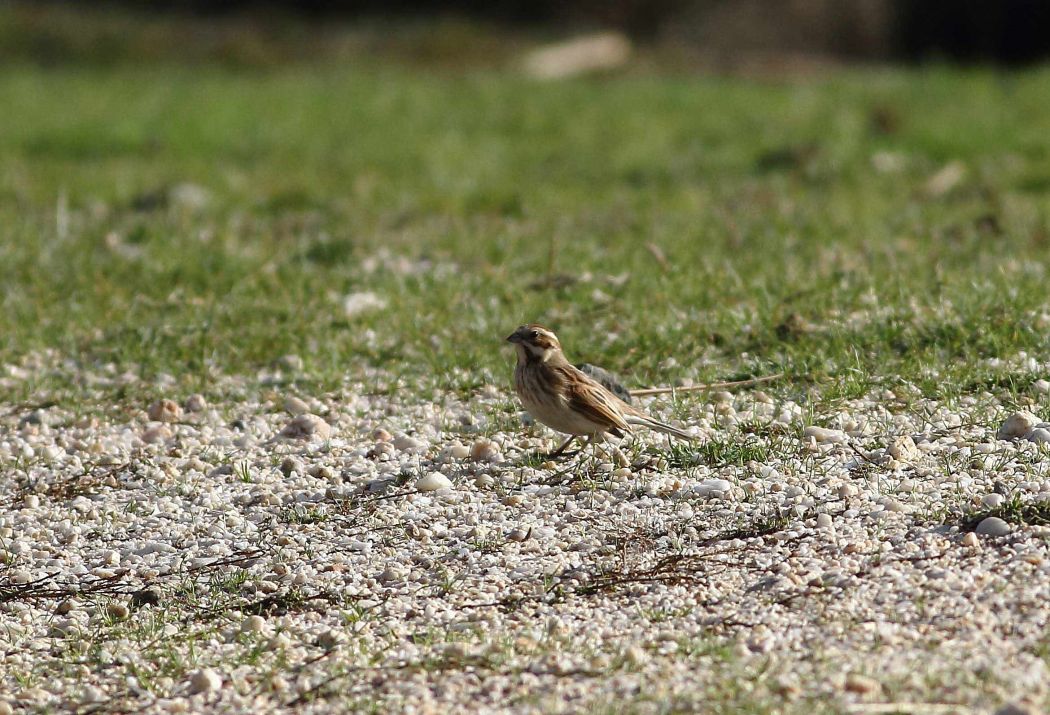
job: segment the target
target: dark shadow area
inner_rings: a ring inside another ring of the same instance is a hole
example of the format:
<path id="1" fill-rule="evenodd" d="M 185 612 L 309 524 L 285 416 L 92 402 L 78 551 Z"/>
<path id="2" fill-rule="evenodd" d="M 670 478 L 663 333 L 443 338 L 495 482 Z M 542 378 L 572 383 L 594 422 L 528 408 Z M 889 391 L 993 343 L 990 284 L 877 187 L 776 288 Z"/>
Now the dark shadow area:
<path id="1" fill-rule="evenodd" d="M 820 55 L 846 59 L 917 62 L 932 59 L 1012 65 L 1035 62 L 1050 56 L 1050 3 L 1039 0 L 783 0 L 531 0 L 224 0 L 112 0 L 107 3 L 92 3 L 92 9 L 108 8 L 144 14 L 174 13 L 210 17 L 237 15 L 253 20 L 292 17 L 304 21 L 410 18 L 416 20 L 457 17 L 517 27 L 544 27 L 570 31 L 598 28 L 619 29 L 639 41 L 671 41 L 696 48 L 698 52 L 724 57 L 737 53 Z M 62 5 L 74 10 L 82 3 L 57 0 L 39 0 L 31 5 Z"/>

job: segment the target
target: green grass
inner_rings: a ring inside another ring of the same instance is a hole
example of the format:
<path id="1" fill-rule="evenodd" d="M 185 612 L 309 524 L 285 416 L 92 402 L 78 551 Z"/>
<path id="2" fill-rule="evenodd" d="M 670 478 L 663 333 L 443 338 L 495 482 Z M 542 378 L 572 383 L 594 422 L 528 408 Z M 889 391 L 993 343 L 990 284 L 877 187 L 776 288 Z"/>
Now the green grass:
<path id="1" fill-rule="evenodd" d="M 427 71 L 368 64 L 241 70 L 206 64 L 190 70 L 168 65 L 41 68 L 15 62 L 0 71 L 0 285 L 0 363 L 20 363 L 44 351 L 95 371 L 137 371 L 146 382 L 100 387 L 104 403 L 142 400 L 154 392 L 148 380 L 161 373 L 175 375 L 181 390 L 215 394 L 217 374 L 255 375 L 291 352 L 303 356 L 302 392 L 325 390 L 373 366 L 396 380 L 458 390 L 508 381 L 511 359 L 500 340 L 523 320 L 541 321 L 557 329 L 572 359 L 593 361 L 625 374 L 630 385 L 667 384 L 679 377 L 709 380 L 783 371 L 788 377 L 767 389 L 843 400 L 906 381 L 945 399 L 988 390 L 1015 399 L 1035 377 L 1022 367 L 991 367 L 985 359 L 1048 354 L 1046 259 L 1050 239 L 1050 117 L 1041 109 L 1050 93 L 1050 70 L 1002 76 L 977 70 L 847 71 L 816 79 L 775 83 L 693 76 L 634 75 L 544 84 L 493 71 Z M 89 400 L 69 365 L 59 370 L 32 368 L 30 379 L 0 387 L 0 401 Z M 957 185 L 941 195 L 928 191 L 929 177 L 956 160 L 966 168 Z M 347 317 L 344 295 L 374 291 L 387 307 Z M 206 190 L 203 206 L 177 198 L 184 183 Z M 893 115 L 891 132 L 875 117 Z"/>
<path id="2" fill-rule="evenodd" d="M 1034 525 L 1041 526 L 1050 526 L 1050 501 L 1023 501 L 1020 496 L 1015 494 L 997 507 L 979 510 L 970 510 L 964 513 L 960 519 L 961 527 L 968 531 L 973 531 L 985 519 L 991 517 L 998 517 L 1009 523 L 1024 526 Z"/>

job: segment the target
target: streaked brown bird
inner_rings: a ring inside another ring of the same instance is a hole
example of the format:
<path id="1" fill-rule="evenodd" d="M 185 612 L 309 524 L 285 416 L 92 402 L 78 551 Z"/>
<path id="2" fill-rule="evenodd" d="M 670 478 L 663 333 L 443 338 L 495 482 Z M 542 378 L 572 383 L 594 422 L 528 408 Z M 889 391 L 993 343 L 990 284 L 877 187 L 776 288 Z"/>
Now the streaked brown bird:
<path id="1" fill-rule="evenodd" d="M 571 436 L 551 456 L 558 456 L 578 437 L 585 438 L 583 448 L 596 437 L 603 440 L 606 433 L 622 438 L 634 426 L 641 426 L 687 440 L 696 438 L 682 430 L 654 419 L 622 400 L 605 387 L 571 364 L 564 356 L 558 338 L 552 331 L 537 324 L 520 325 L 506 340 L 515 345 L 518 359 L 514 375 L 515 387 L 523 406 L 535 419 L 553 429 Z"/>

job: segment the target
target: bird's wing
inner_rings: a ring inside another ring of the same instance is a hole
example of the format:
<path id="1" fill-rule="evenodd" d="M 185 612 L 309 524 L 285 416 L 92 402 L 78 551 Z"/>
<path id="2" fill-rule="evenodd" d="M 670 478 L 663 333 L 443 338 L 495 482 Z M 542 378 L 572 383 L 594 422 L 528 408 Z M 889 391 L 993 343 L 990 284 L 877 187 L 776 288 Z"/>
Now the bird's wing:
<path id="1" fill-rule="evenodd" d="M 628 406 L 598 383 L 576 368 L 568 365 L 561 369 L 565 371 L 565 394 L 569 407 L 596 424 L 603 425 L 608 429 L 616 428 L 625 431 L 631 431 L 629 424 L 625 421 L 621 406 Z"/>

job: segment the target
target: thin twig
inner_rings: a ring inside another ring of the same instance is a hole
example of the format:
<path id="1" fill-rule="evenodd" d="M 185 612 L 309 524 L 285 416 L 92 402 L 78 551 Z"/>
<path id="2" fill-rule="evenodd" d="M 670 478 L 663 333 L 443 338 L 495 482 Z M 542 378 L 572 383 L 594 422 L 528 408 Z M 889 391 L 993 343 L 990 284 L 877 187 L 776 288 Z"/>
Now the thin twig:
<path id="1" fill-rule="evenodd" d="M 884 466 L 879 462 L 874 460 L 862 451 L 851 442 L 847 440 L 846 443 L 854 453 L 858 455 L 862 459 L 869 464 L 878 467 Z"/>
<path id="2" fill-rule="evenodd" d="M 691 392 L 709 390 L 722 388 L 748 386 L 772 381 L 784 377 L 784 372 L 771 375 L 744 380 L 723 382 L 677 387 L 663 387 L 636 389 L 628 391 L 632 397 L 675 393 L 680 392 Z"/>

